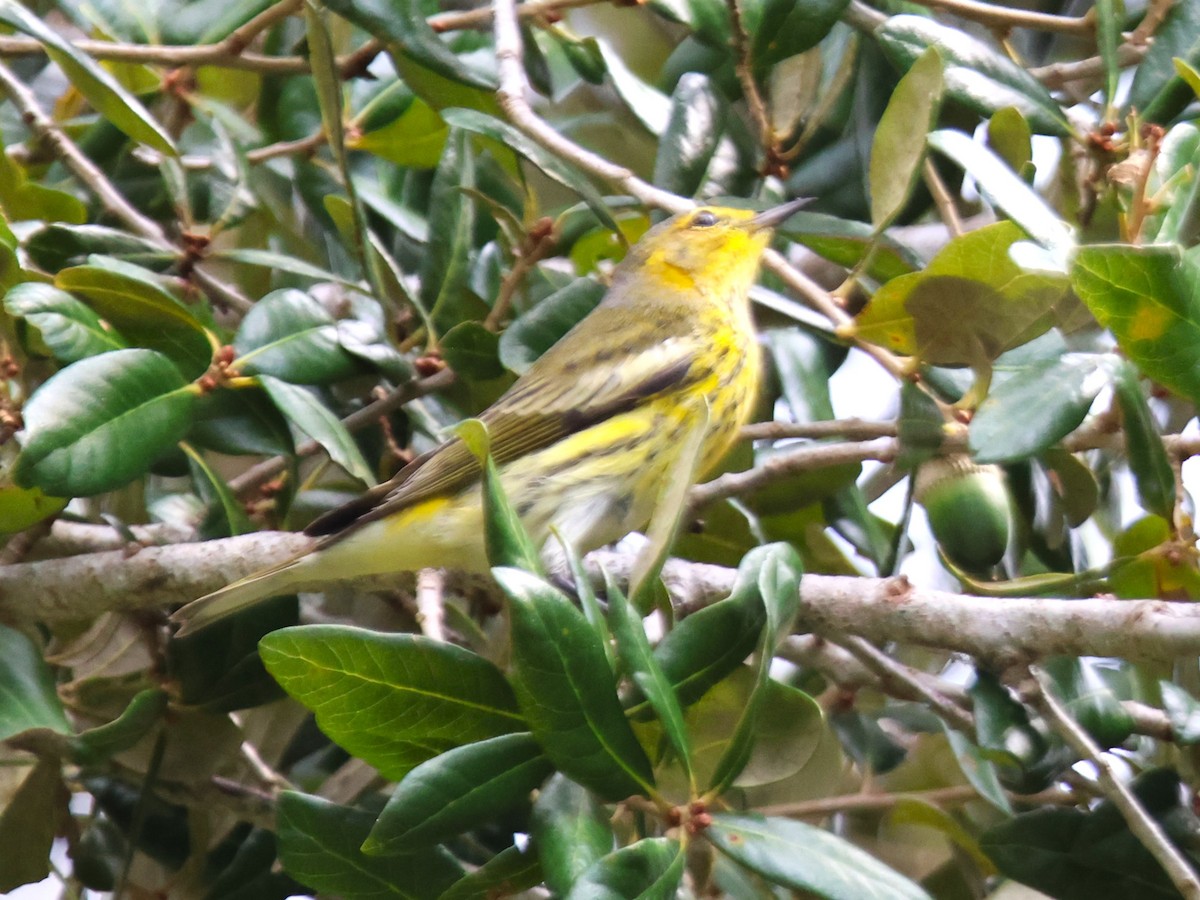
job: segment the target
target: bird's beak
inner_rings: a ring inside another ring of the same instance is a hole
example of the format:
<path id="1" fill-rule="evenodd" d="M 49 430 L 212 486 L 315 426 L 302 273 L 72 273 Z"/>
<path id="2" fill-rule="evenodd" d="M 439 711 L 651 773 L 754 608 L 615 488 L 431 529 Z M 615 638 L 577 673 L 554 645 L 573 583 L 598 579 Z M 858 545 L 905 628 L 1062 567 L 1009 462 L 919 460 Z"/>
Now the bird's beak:
<path id="1" fill-rule="evenodd" d="M 774 228 L 783 223 L 803 207 L 811 202 L 812 198 L 800 198 L 772 208 L 759 213 L 752 218 L 749 223 L 751 229 L 755 231 Z"/>

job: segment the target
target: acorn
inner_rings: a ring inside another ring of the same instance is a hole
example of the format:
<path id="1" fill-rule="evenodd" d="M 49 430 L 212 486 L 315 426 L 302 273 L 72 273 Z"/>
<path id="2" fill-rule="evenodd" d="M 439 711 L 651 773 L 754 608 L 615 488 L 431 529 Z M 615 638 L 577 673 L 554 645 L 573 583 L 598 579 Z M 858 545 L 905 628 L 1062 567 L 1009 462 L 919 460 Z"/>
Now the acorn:
<path id="1" fill-rule="evenodd" d="M 1003 470 L 999 466 L 977 464 L 964 454 L 930 459 L 917 470 L 914 492 L 916 501 L 924 507 L 934 536 L 941 550 L 952 563 L 971 573 L 986 572 L 1001 561 L 1006 551 L 1012 526 L 1011 502 Z"/>

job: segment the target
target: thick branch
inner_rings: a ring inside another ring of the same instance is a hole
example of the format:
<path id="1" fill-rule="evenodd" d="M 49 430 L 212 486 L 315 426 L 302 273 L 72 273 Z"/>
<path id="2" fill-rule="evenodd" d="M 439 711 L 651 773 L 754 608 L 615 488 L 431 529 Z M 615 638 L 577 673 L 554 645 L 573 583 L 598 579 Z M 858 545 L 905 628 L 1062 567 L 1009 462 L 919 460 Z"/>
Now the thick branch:
<path id="1" fill-rule="evenodd" d="M 1160 660 L 1200 654 L 1200 605 L 1147 600 L 1017 598 L 997 600 L 915 588 L 905 580 L 806 575 L 797 630 L 831 635 L 857 634 L 875 642 L 892 641 L 966 653 L 1003 665 L 1054 655 L 1091 655 Z M 207 542 L 141 549 L 132 555 L 117 551 L 0 567 L 0 620 L 11 622 L 87 620 L 109 610 L 158 609 L 179 605 L 246 574 L 309 548 L 311 539 L 299 534 L 268 532 Z M 672 560 L 663 575 L 684 612 L 724 598 L 736 577 L 732 569 Z M 636 552 L 596 552 L 589 558 L 623 579 L 629 576 Z M 411 582 L 411 575 L 354 579 L 353 584 L 362 589 L 381 589 Z"/>

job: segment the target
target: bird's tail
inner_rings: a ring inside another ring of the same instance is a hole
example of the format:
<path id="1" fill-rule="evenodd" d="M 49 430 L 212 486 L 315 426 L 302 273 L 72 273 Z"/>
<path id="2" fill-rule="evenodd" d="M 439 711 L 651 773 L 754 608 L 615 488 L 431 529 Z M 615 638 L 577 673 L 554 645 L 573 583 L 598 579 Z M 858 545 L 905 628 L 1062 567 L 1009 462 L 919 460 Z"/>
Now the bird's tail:
<path id="1" fill-rule="evenodd" d="M 171 616 L 171 621 L 180 626 L 175 637 L 186 636 L 236 612 L 267 598 L 289 593 L 294 586 L 304 581 L 305 557 L 301 556 L 252 574 L 229 585 L 183 606 Z"/>

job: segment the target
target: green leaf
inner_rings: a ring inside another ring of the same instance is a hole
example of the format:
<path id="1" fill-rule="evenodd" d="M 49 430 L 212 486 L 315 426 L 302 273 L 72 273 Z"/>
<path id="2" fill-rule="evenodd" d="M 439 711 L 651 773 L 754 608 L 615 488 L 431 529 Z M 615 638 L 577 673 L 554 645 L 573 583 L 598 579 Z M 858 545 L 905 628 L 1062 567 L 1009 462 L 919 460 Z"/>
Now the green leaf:
<path id="1" fill-rule="evenodd" d="M 163 719 L 169 700 L 167 693 L 159 689 L 147 689 L 136 694 L 118 718 L 109 723 L 83 731 L 71 739 L 73 761 L 81 765 L 96 765 L 132 747 Z"/>
<path id="2" fill-rule="evenodd" d="M 61 511 L 67 504 L 70 498 L 53 497 L 37 488 L 22 488 L 8 482 L 6 478 L 0 477 L 0 534 L 15 534 Z"/>
<path id="3" fill-rule="evenodd" d="M 1153 43 L 1136 69 L 1126 103 L 1126 110 L 1137 110 L 1143 121 L 1166 124 L 1180 112 L 1195 96 L 1177 72 L 1174 61 L 1177 57 L 1194 68 L 1200 67 L 1200 5 L 1193 2 L 1173 3 L 1163 21 L 1156 30 Z"/>
<path id="4" fill-rule="evenodd" d="M 1076 255 L 1071 274 L 1073 288 L 1102 326 L 1111 330 L 1123 352 L 1147 376 L 1195 402 L 1200 402 L 1200 369 L 1193 364 L 1200 355 L 1200 263 L 1174 246 L 1135 247 L 1117 244 L 1082 247 Z"/>
<path id="5" fill-rule="evenodd" d="M 458 375 L 473 380 L 486 380 L 496 378 L 504 374 L 505 370 L 499 359 L 499 336 L 479 322 L 465 321 L 455 325 L 442 335 L 439 345 L 444 359 Z"/>
<path id="6" fill-rule="evenodd" d="M 247 375 L 266 374 L 296 384 L 327 384 L 361 371 L 357 360 L 341 346 L 337 323 L 321 304 L 304 292 L 292 288 L 271 292 L 256 303 L 241 322 L 233 344 L 239 356 L 232 366 Z"/>
<path id="7" fill-rule="evenodd" d="M 190 443 L 230 455 L 288 455 L 294 451 L 292 436 L 286 420 L 262 389 L 245 388 L 237 390 L 221 389 L 202 396 L 195 407 L 192 426 L 187 435 Z"/>
<path id="8" fill-rule="evenodd" d="M 508 147 L 528 160 L 546 175 L 579 195 L 604 226 L 616 231 L 618 227 L 608 210 L 603 199 L 589 181 L 513 127 L 493 117 L 472 109 L 447 109 L 442 114 L 448 124 L 492 139 Z"/>
<path id="9" fill-rule="evenodd" d="M 1010 106 L 999 110 L 989 119 L 987 131 L 988 145 L 1004 162 L 1010 169 L 1025 178 L 1031 164 L 1032 156 L 1031 133 L 1027 122 L 1018 109 Z"/>
<path id="10" fill-rule="evenodd" d="M 682 705 L 687 706 L 697 701 L 712 687 L 740 667 L 760 643 L 767 620 L 766 610 L 752 572 L 740 572 L 736 585 L 728 598 L 704 608 L 682 620 L 660 642 L 655 651 L 656 659 Z M 629 711 L 635 715 L 649 710 L 644 705 L 635 705 Z"/>
<path id="11" fill-rule="evenodd" d="M 728 120 L 727 104 L 721 94 L 703 74 L 689 72 L 680 78 L 672 95 L 669 120 L 658 144 L 653 180 L 654 185 L 683 196 L 697 196 L 702 194 L 717 149 L 725 138 L 725 124 Z"/>
<path id="12" fill-rule="evenodd" d="M 158 270 L 164 269 L 175 263 L 178 253 L 151 240 L 110 227 L 93 224 L 65 224 L 54 222 L 36 230 L 24 242 L 24 246 L 31 259 L 44 271 L 55 273 L 70 264 L 84 263 L 89 255 L 97 254 Z"/>
<path id="13" fill-rule="evenodd" d="M 1094 19 L 1096 30 L 1097 45 L 1104 65 L 1105 82 L 1104 87 L 1104 100 L 1106 109 L 1111 108 L 1117 95 L 1121 66 L 1118 52 L 1123 39 L 1121 32 L 1125 17 L 1125 6 L 1123 0 L 1096 0 Z"/>
<path id="14" fill-rule="evenodd" d="M 371 470 L 363 458 L 361 452 L 345 427 L 327 407 L 305 388 L 263 374 L 256 377 L 259 383 L 286 418 L 325 449 L 331 459 L 353 476 L 368 484 L 372 484 L 374 480 Z"/>
<path id="15" fill-rule="evenodd" d="M 742 12 L 745 27 L 751 38 L 750 56 L 760 77 L 778 63 L 816 47 L 827 35 L 843 14 L 848 4 L 846 0 L 752 0 L 744 4 Z"/>
<path id="16" fill-rule="evenodd" d="M 463 319 L 462 300 L 466 293 L 469 264 L 476 218 L 474 202 L 468 191 L 475 187 L 475 164 L 465 132 L 456 132 L 447 141 L 430 190 L 429 235 L 421 269 L 420 286 L 420 303 L 428 311 L 440 333 Z"/>
<path id="17" fill-rule="evenodd" d="M 0 742 L 32 728 L 46 728 L 58 733 L 69 734 L 72 730 L 56 692 L 54 675 L 43 659 L 41 652 L 25 634 L 0 623 Z"/>
<path id="18" fill-rule="evenodd" d="M 950 240 L 923 271 L 895 278 L 881 287 L 856 321 L 856 333 L 867 340 L 936 365 L 969 365 L 976 368 L 985 367 L 1007 350 L 1025 344 L 1065 318 L 1069 309 L 1066 279 L 1055 274 L 1025 271 L 1010 258 L 1011 247 L 1022 238 L 1019 228 L 1009 221 L 983 227 Z"/>
<path id="19" fill-rule="evenodd" d="M 1059 657 L 1047 661 L 1044 665 L 1054 680 L 1059 695 L 1071 716 L 1084 728 L 1101 747 L 1105 749 L 1118 746 L 1133 733 L 1134 725 L 1132 718 L 1113 689 L 1106 680 L 1101 669 L 1088 659 Z"/>
<path id="20" fill-rule="evenodd" d="M 540 792 L 533 809 L 532 832 L 547 884 L 556 894 L 565 895 L 583 872 L 612 851 L 614 838 L 608 814 L 589 791 L 561 774 L 554 774 Z"/>
<path id="21" fill-rule="evenodd" d="M 506 367 L 517 374 L 523 374 L 547 350 L 597 306 L 607 290 L 603 285 L 591 278 L 583 278 L 574 281 L 545 298 L 529 311 L 521 315 L 506 328 L 499 341 L 499 358 Z"/>
<path id="22" fill-rule="evenodd" d="M 440 896 L 437 900 L 476 900 L 481 897 L 506 897 L 515 895 L 538 886 L 543 880 L 541 866 L 536 853 L 532 850 L 511 846 L 497 854 L 481 866 L 462 878 Z"/>
<path id="23" fill-rule="evenodd" d="M 89 264 L 61 270 L 55 277 L 55 286 L 79 295 L 130 344 L 158 351 L 171 359 L 187 377 L 195 378 L 210 366 L 215 343 L 197 317 L 168 291 L 153 273 L 139 266 L 104 257 L 91 257 Z"/>
<path id="24" fill-rule="evenodd" d="M 1000 53 L 960 29 L 940 24 L 926 17 L 914 15 L 897 15 L 887 19 L 876 28 L 875 35 L 885 53 L 903 70 L 907 70 L 928 47 L 935 47 L 945 63 L 945 87 L 948 95 L 986 117 L 1005 107 L 1015 107 L 1023 114 L 1037 134 L 1066 135 L 1071 130 L 1060 106 L 1030 73 Z"/>
<path id="25" fill-rule="evenodd" d="M 656 713 L 666 735 L 690 782 L 693 778 L 691 755 L 692 750 L 681 707 L 671 684 L 666 677 L 653 654 L 641 618 L 614 580 L 606 574 L 606 592 L 609 604 L 609 620 L 624 670 L 644 695 Z"/>
<path id="26" fill-rule="evenodd" d="M 924 263 L 914 251 L 900 243 L 887 234 L 877 235 L 875 229 L 867 224 L 802 210 L 791 218 L 780 231 L 786 238 L 798 242 L 819 255 L 848 269 L 860 265 L 871 250 L 865 271 L 868 276 L 882 282 L 919 270 Z"/>
<path id="27" fill-rule="evenodd" d="M 318 724 L 330 738 L 395 781 L 416 766 L 455 747 L 518 731 L 524 727 L 507 682 L 491 663 L 462 648 L 413 635 L 386 635 L 355 628 L 328 625 L 288 628 L 266 635 L 259 645 L 265 666 L 290 695 L 315 712 Z"/>
<path id="28" fill-rule="evenodd" d="M 382 127 L 367 130 L 360 135 L 347 135 L 347 146 L 352 149 L 364 151 L 402 167 L 434 168 L 441 157 L 449 130 L 441 116 L 423 100 L 415 97 L 402 114 Z"/>
<path id="29" fill-rule="evenodd" d="M 503 735 L 452 749 L 421 764 L 406 774 L 389 799 L 363 846 L 364 852 L 373 855 L 392 854 L 423 845 L 441 842 L 528 803 L 531 793 L 554 771 L 537 742 L 527 733 Z"/>
<path id="30" fill-rule="evenodd" d="M 706 834 L 719 850 L 769 881 L 791 889 L 806 891 L 828 900 L 930 900 L 929 895 L 917 885 L 845 840 L 817 827 L 785 819 L 718 813 Z"/>
<path id="31" fill-rule="evenodd" d="M 564 774 L 608 799 L 620 799 L 651 790 L 653 779 L 650 763 L 628 724 L 616 695 L 616 688 L 600 641 L 585 619 L 561 592 L 534 576 L 516 569 L 496 568 L 492 573 L 511 602 L 512 631 L 513 685 L 521 710 L 547 755 Z"/>
<path id="32" fill-rule="evenodd" d="M 279 857 L 287 873 L 313 890 L 351 900 L 377 900 L 384 897 L 406 900 L 434 900 L 463 876 L 463 870 L 448 852 L 439 847 L 423 848 L 412 853 L 382 857 L 367 856 L 359 849 L 373 823 L 373 816 L 365 811 L 337 805 L 325 799 L 285 790 L 279 797 L 278 814 Z"/>
<path id="33" fill-rule="evenodd" d="M 200 453 L 185 441 L 179 446 L 186 455 L 197 493 L 210 508 L 201 527 L 202 534 L 206 537 L 228 537 L 255 531 L 244 506 L 237 498 L 224 480 L 209 464 Z"/>
<path id="34" fill-rule="evenodd" d="M 1029 185 L 1008 168 L 1000 158 L 962 132 L 944 129 L 930 133 L 927 137 L 929 146 L 951 159 L 976 180 L 977 186 L 987 201 L 1004 212 L 1030 236 L 1053 254 L 1056 262 L 1074 248 L 1074 237 L 1070 228 Z"/>
<path id="35" fill-rule="evenodd" d="M 720 794 L 731 785 L 749 762 L 757 733 L 757 718 L 767 694 L 770 664 L 778 641 L 786 634 L 800 602 L 799 587 L 803 566 L 799 557 L 790 545 L 780 543 L 757 548 L 746 555 L 739 569 L 738 584 L 747 591 L 751 580 L 763 603 L 766 613 L 766 623 L 758 653 L 756 683 L 730 739 L 729 744 L 710 779 L 710 787 L 714 793 Z"/>
<path id="36" fill-rule="evenodd" d="M 5 153 L 0 155 L 0 201 L 5 215 L 9 221 L 27 221 L 64 222 L 78 225 L 88 219 L 88 211 L 86 205 L 73 195 L 27 179 L 26 173 Z M 6 234 L 11 233 L 6 224 L 4 230 Z M 3 245 L 11 250 L 6 239 Z"/>
<path id="37" fill-rule="evenodd" d="M 467 65 L 438 37 L 426 20 L 426 11 L 414 0 L 331 0 L 326 4 L 333 11 L 377 37 L 398 47 L 404 56 L 428 70 L 461 85 L 486 91 L 494 91 L 497 85 L 493 75 Z"/>
<path id="38" fill-rule="evenodd" d="M 925 157 L 925 145 L 913 139 L 914 133 L 927 133 L 934 127 L 940 109 L 944 78 L 942 59 L 936 47 L 931 46 L 921 54 L 898 83 L 875 129 L 870 158 L 871 216 L 875 228 L 881 231 L 899 215 L 908 201 Z"/>
<path id="39" fill-rule="evenodd" d="M 668 838 L 643 838 L 630 846 L 620 849 L 596 861 L 574 884 L 563 900 L 672 900 L 676 897 L 683 874 L 685 855 L 680 843 Z"/>
<path id="40" fill-rule="evenodd" d="M 1162 705 L 1170 721 L 1173 732 L 1173 740 L 1177 743 L 1185 745 L 1200 743 L 1200 704 L 1183 688 L 1168 680 L 1159 680 L 1159 687 L 1162 697 Z"/>
<path id="41" fill-rule="evenodd" d="M 12 288 L 4 298 L 4 307 L 10 315 L 24 319 L 38 331 L 39 336 L 56 359 L 68 363 L 113 350 L 123 349 L 126 345 L 123 339 L 104 323 L 92 309 L 69 294 L 50 285 L 36 282 L 25 282 Z"/>
<path id="42" fill-rule="evenodd" d="M 61 370 L 34 393 L 24 411 L 26 437 L 13 476 L 23 486 L 34 485 L 56 496 L 90 496 L 120 487 L 145 473 L 152 463 L 182 438 L 190 424 L 197 392 L 185 382 L 169 358 L 152 350 L 126 349 L 90 357 Z"/>
<path id="43" fill-rule="evenodd" d="M 169 135 L 133 95 L 126 91 L 117 80 L 91 58 L 39 19 L 30 11 L 12 0 L 0 0 L 0 20 L 14 28 L 31 36 L 45 47 L 47 55 L 63 70 L 74 86 L 102 116 L 131 138 L 173 157 L 178 153 Z"/>
<path id="44" fill-rule="evenodd" d="M 0 892 L 6 893 L 23 885 L 42 881 L 50 873 L 50 852 L 63 820 L 68 818 L 66 803 L 69 793 L 62 779 L 60 764 L 54 760 L 42 760 L 27 769 L 23 777 L 18 774 L 14 780 L 19 786 L 8 783 L 5 806 L 0 812 L 0 839 L 6 851 L 0 855 Z"/>
<path id="45" fill-rule="evenodd" d="M 1126 441 L 1126 451 L 1141 505 L 1149 512 L 1168 520 L 1172 519 L 1176 498 L 1176 484 L 1173 470 L 1156 423 L 1143 393 L 1136 369 L 1126 361 L 1117 366 L 1114 381 L 1116 397 L 1121 409 Z"/>
<path id="46" fill-rule="evenodd" d="M 1173 900 L 1180 896 L 1157 861 L 1129 830 L 1119 810 L 1107 799 L 1090 811 L 1060 807 L 1046 807 L 1019 815 L 990 829 L 981 837 L 981 847 L 1003 874 L 1060 900 L 1125 900 L 1132 897 L 1149 900 Z M 1173 771 L 1157 769 L 1139 775 L 1131 786 L 1143 806 L 1176 843 L 1191 847 L 1190 833 L 1194 828 L 1194 818 L 1178 805 L 1179 776 Z"/>
<path id="47" fill-rule="evenodd" d="M 1010 462 L 1037 455 L 1076 429 L 1083 421 L 1096 397 L 1112 378 L 1117 360 L 1110 354 L 1069 353 L 1060 357 L 1035 361 L 995 387 L 980 406 L 970 425 L 969 442 L 972 455 L 977 462 Z"/>
<path id="48" fill-rule="evenodd" d="M 208 258 L 234 261 L 247 265 L 274 270 L 292 276 L 298 276 L 320 282 L 330 282 L 340 284 L 355 289 L 361 289 L 361 283 L 348 280 L 332 272 L 291 255 L 256 248 L 233 248 L 215 251 Z"/>
<path id="49" fill-rule="evenodd" d="M 943 723 L 943 729 L 962 773 L 979 794 L 1001 812 L 1010 816 L 1013 811 L 1000 779 L 999 771 L 993 754 L 982 749 L 963 734 L 950 728 L 947 724 Z"/>
<path id="50" fill-rule="evenodd" d="M 505 494 L 499 471 L 491 455 L 489 434 L 483 422 L 477 419 L 469 419 L 454 426 L 453 431 L 460 437 L 483 467 L 483 493 L 485 541 L 489 563 L 493 566 L 515 566 L 540 575 L 542 568 L 539 553 Z"/>

